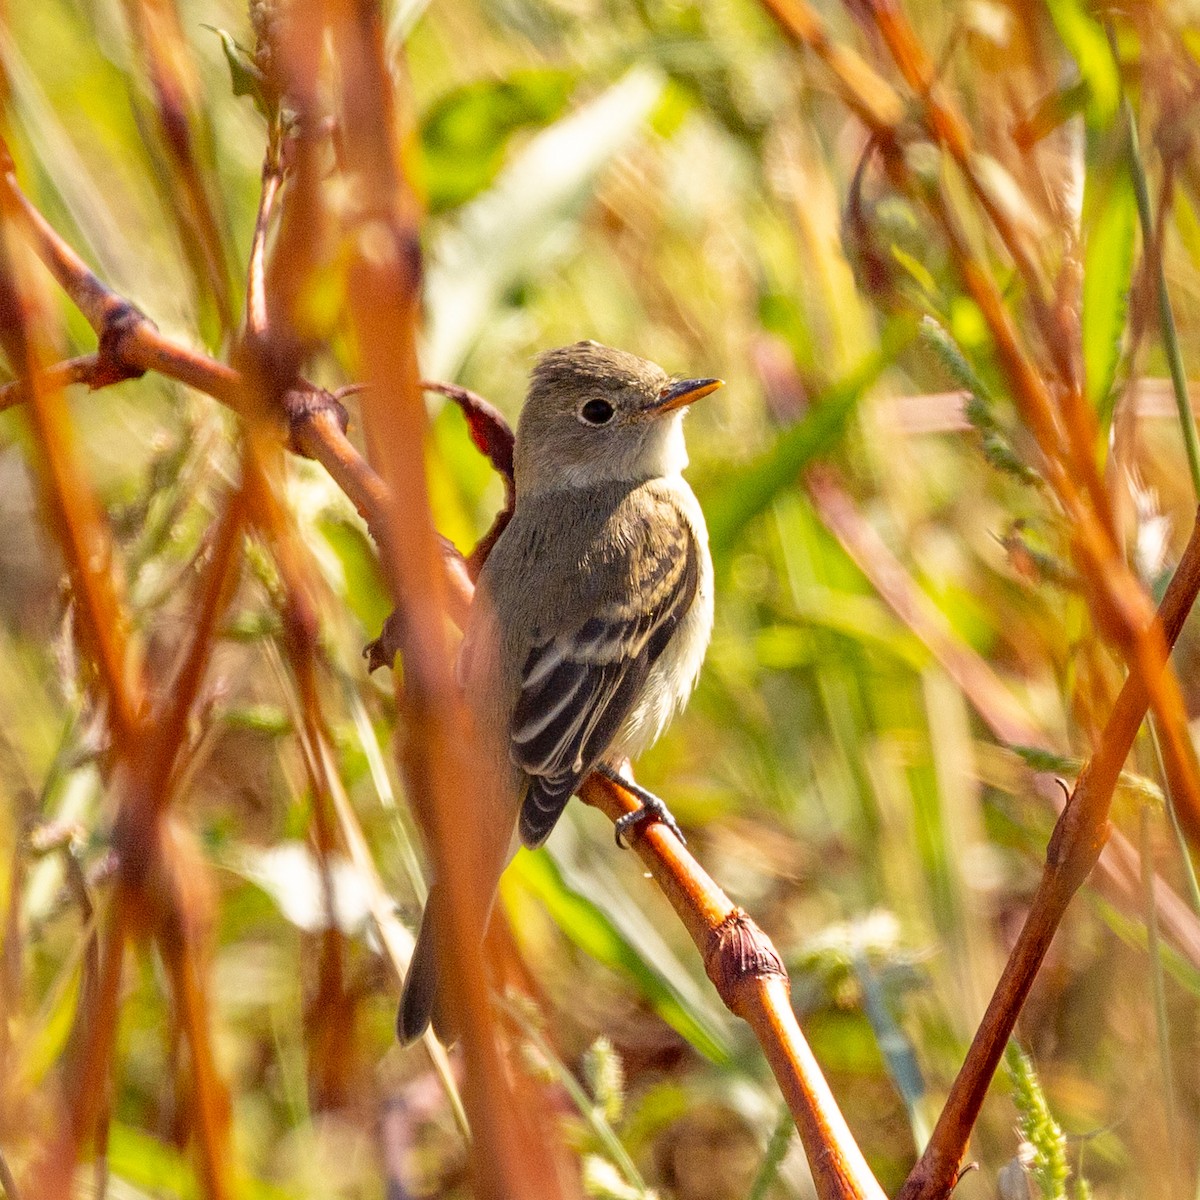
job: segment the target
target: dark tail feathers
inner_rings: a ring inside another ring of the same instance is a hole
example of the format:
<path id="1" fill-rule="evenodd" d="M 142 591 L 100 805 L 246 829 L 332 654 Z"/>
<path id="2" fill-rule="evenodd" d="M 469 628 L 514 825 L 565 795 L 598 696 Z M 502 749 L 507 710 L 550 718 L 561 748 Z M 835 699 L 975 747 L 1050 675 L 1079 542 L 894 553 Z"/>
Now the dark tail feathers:
<path id="1" fill-rule="evenodd" d="M 456 1040 L 457 1027 L 445 1009 L 439 975 L 437 927 L 442 900 L 440 888 L 436 884 L 431 887 L 408 971 L 404 981 L 397 1019 L 397 1035 L 402 1044 L 408 1044 L 419 1038 L 432 1023 L 435 1031 L 441 1041 L 448 1045 Z"/>

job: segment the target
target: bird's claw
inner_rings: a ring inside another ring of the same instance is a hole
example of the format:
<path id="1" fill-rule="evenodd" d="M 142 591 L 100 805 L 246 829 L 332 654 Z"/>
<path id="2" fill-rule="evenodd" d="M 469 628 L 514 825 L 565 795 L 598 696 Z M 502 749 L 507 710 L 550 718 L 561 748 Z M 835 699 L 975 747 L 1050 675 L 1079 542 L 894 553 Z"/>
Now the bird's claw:
<path id="1" fill-rule="evenodd" d="M 672 832 L 682 845 L 686 846 L 686 840 L 676 820 L 666 805 L 659 797 L 640 789 L 636 794 L 642 802 L 641 807 L 618 818 L 614 827 L 615 838 L 617 846 L 623 849 L 628 847 L 625 837 L 628 831 L 648 820 L 663 824 Z"/>

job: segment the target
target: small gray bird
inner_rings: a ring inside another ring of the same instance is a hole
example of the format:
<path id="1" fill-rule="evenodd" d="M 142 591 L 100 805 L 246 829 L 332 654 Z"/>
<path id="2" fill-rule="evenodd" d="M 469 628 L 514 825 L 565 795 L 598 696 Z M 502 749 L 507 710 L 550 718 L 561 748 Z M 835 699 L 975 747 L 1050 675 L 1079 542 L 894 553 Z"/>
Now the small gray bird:
<path id="1" fill-rule="evenodd" d="M 681 423 L 686 406 L 723 385 L 719 379 L 672 381 L 660 367 L 631 354 L 586 341 L 548 352 L 536 364 L 515 438 L 516 509 L 481 571 L 460 654 L 457 672 L 472 713 L 484 763 L 493 776 L 472 819 L 482 832 L 474 877 L 486 881 L 490 905 L 500 876 L 520 843 L 534 848 L 545 841 L 582 778 L 595 769 L 612 776 L 655 741 L 694 689 L 710 636 L 713 617 L 713 572 L 702 511 L 681 472 L 688 462 Z M 439 1033 L 449 1032 L 451 1019 L 438 989 L 435 930 L 442 898 L 433 885 L 397 1015 L 399 1038 L 406 1043 L 421 1035 L 432 1018 Z M 644 803 L 618 830 L 618 839 L 633 821 L 652 816 L 679 830 L 660 800 L 620 778 Z"/>

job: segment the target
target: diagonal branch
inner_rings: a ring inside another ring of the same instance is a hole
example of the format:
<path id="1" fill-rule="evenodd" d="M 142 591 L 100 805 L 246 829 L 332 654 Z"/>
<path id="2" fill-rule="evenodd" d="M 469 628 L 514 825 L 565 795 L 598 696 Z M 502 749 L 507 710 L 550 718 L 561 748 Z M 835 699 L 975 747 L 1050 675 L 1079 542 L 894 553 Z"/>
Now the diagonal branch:
<path id="1" fill-rule="evenodd" d="M 53 358 L 46 331 L 51 325 L 26 272 L 28 251 L 12 237 L 11 207 L 0 194 L 0 316 L 8 358 L 26 382 L 27 410 L 36 436 L 38 468 L 42 490 L 78 600 L 84 646 L 95 661 L 121 749 L 127 751 L 143 717 L 145 690 L 140 657 L 129 635 L 123 601 L 112 567 L 114 550 L 110 533 L 94 491 L 78 482 L 85 477 L 59 376 L 42 368 Z"/>
<path id="2" fill-rule="evenodd" d="M 240 524 L 236 502 L 224 518 L 202 590 L 196 632 L 171 691 L 158 712 L 150 712 L 151 676 L 129 633 L 128 615 L 117 582 L 112 538 L 96 496 L 82 470 L 62 390 L 65 372 L 46 368 L 49 322 L 21 261 L 29 251 L 11 238 L 23 209 L 12 189 L 2 189 L 3 239 L 0 243 L 0 292 L 8 320 L 3 323 L 8 350 L 24 381 L 45 498 L 81 610 L 85 642 L 99 665 L 113 750 L 110 780 L 120 797 L 114 836 L 121 871 L 106 926 L 105 953 L 97 1000 L 88 1017 L 78 1078 L 70 1098 L 70 1119 L 48 1140 L 35 1171 L 38 1196 L 67 1196 L 73 1168 L 105 1111 L 112 1065 L 124 947 L 132 934 L 155 935 L 172 973 L 176 1000 L 192 1055 L 195 1107 L 199 1120 L 201 1161 L 213 1198 L 231 1195 L 225 1095 L 215 1072 L 190 933 L 198 906 L 185 901 L 190 877 L 162 820 L 170 776 L 183 742 L 182 727 L 210 657 L 215 627 L 228 595 L 227 579 Z M 108 330 L 124 329 L 126 307 L 97 283 L 81 276 L 81 293 L 94 310 L 115 318 Z M 102 334 L 100 358 L 107 352 Z"/>
<path id="3" fill-rule="evenodd" d="M 211 298 L 223 329 L 228 332 L 235 323 L 222 224 L 198 158 L 197 136 L 193 126 L 204 121 L 198 101 L 201 87 L 174 0 L 124 0 L 123 7 L 154 98 L 154 110 L 167 168 L 161 181 L 200 294 Z"/>
<path id="4" fill-rule="evenodd" d="M 25 196 L 16 179 L 14 163 L 0 139 L 0 193 L 5 219 L 18 229 L 96 333 L 100 343 L 91 366 L 92 356 L 42 369 L 50 382 L 72 382 L 77 372 L 94 388 L 152 371 L 205 393 L 245 417 L 261 417 L 242 372 L 162 334 L 152 320 L 101 281 Z M 387 487 L 346 436 L 345 412 L 332 394 L 301 384 L 283 395 L 283 413 L 276 415 L 285 428 L 289 445 L 298 453 L 320 462 L 379 539 L 377 523 L 387 504 Z M 470 595 L 470 580 L 461 558 L 448 554 L 446 564 L 450 616 L 458 622 L 464 618 Z M 0 389 L 0 409 L 25 399 L 29 383 L 26 371 L 20 379 Z"/>
<path id="5" fill-rule="evenodd" d="M 1141 676 L 1131 672 L 1121 690 L 1093 758 L 1084 766 L 1048 845 L 1045 868 L 1026 919 L 925 1152 L 902 1189 L 899 1200 L 940 1200 L 952 1190 L 985 1094 L 1038 971 L 1069 902 L 1095 865 L 1108 837 L 1108 816 L 1115 785 L 1148 708 L 1148 691 Z M 1158 619 L 1166 646 L 1173 646 L 1200 590 L 1200 527 L 1198 523 L 1159 608 Z"/>
<path id="6" fill-rule="evenodd" d="M 47 366 L 43 366 L 33 386 L 51 390 L 59 389 L 76 384 L 86 384 L 91 390 L 117 382 L 103 371 L 103 357 L 98 353 L 90 353 Z M 28 401 L 31 391 L 31 381 L 27 376 L 0 385 L 0 412 Z"/>

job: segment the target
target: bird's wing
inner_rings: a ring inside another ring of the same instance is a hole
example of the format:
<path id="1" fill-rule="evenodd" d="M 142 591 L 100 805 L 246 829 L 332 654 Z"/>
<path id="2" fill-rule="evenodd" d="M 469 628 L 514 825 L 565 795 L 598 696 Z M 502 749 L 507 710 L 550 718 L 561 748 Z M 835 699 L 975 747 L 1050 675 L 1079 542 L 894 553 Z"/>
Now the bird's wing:
<path id="1" fill-rule="evenodd" d="M 520 815 L 520 836 L 525 845 L 536 846 L 546 839 L 578 783 L 597 763 L 636 703 L 650 670 L 694 601 L 699 577 L 698 553 L 691 527 L 673 506 L 661 506 L 652 530 L 643 526 L 603 568 L 619 586 L 611 586 L 587 619 L 562 628 L 532 648 L 525 663 L 510 728 L 512 759 L 531 777 Z"/>

